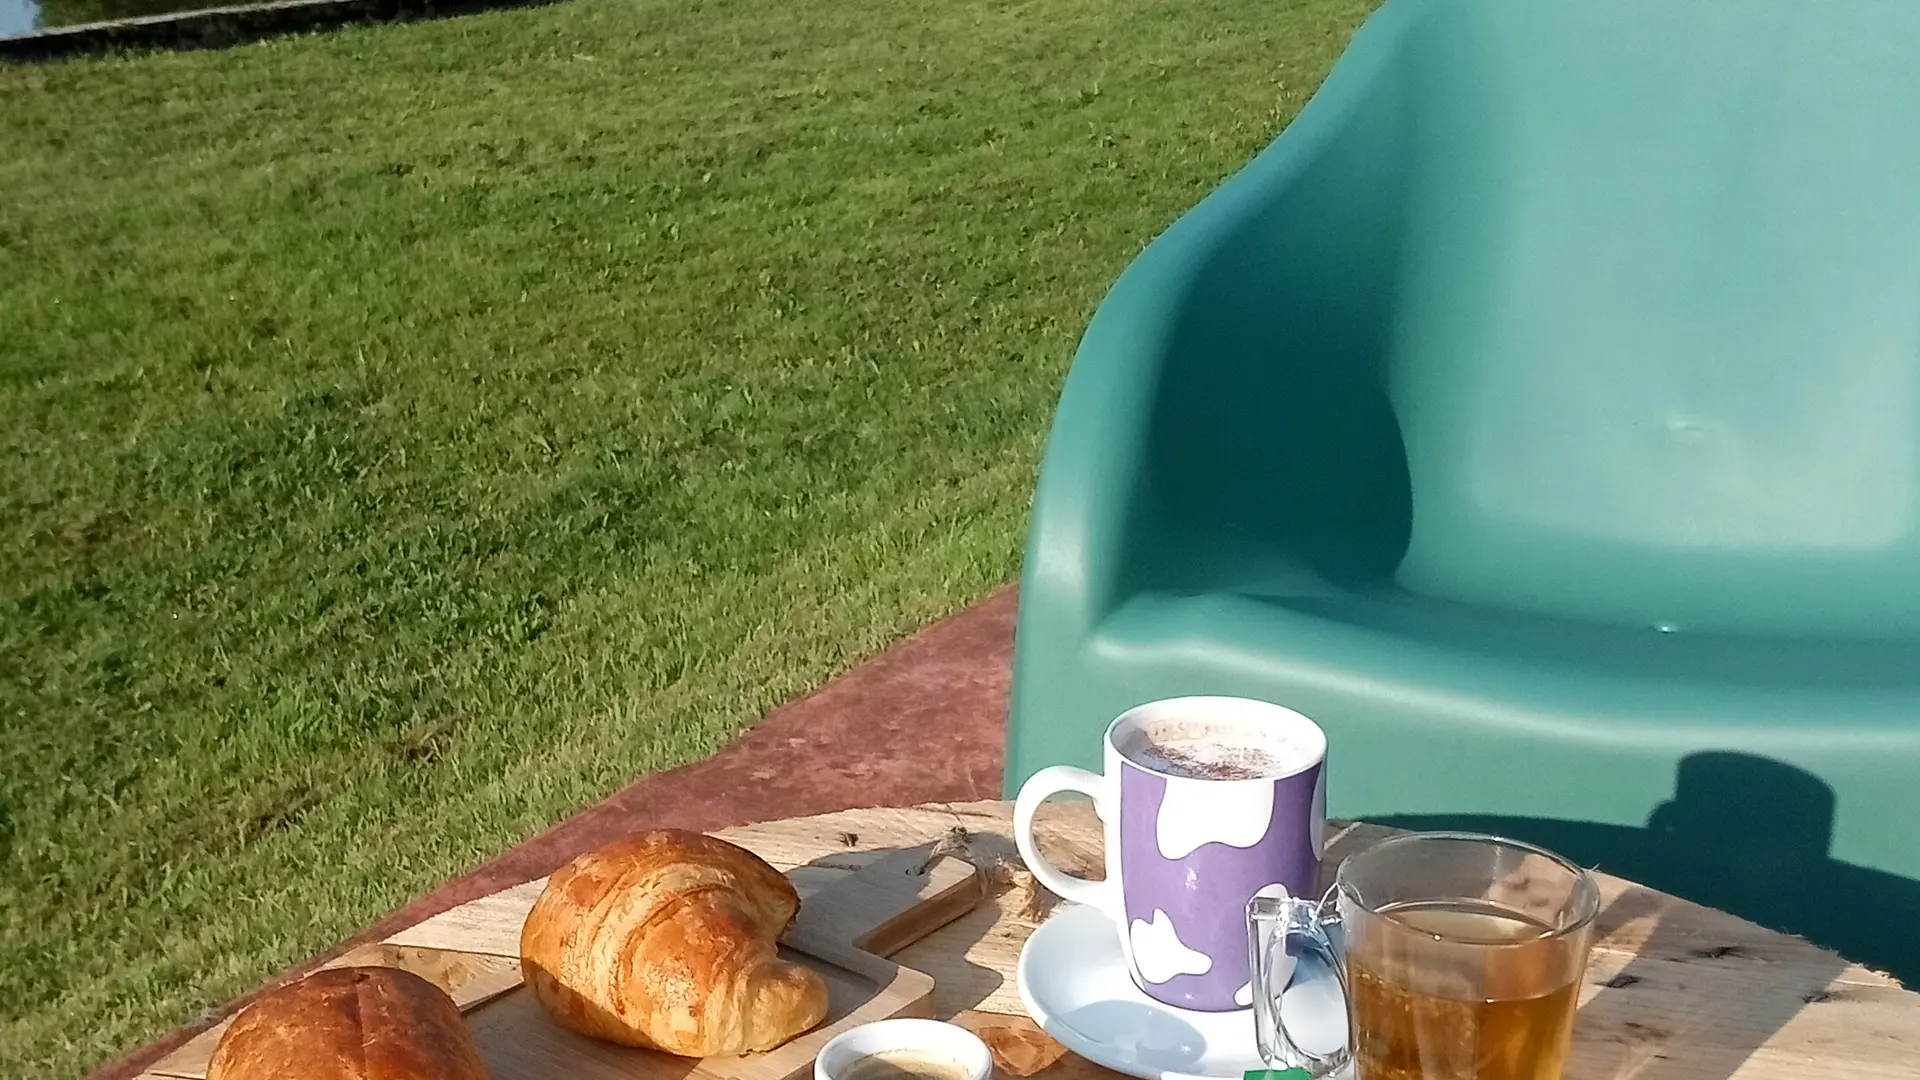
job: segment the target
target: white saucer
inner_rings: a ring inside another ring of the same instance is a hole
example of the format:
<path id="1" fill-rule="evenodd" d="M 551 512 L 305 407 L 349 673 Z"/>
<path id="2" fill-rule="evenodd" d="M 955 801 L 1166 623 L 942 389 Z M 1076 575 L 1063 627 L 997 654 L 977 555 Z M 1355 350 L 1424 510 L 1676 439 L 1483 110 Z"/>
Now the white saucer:
<path id="1" fill-rule="evenodd" d="M 1251 1010 L 1217 1013 L 1181 1010 L 1150 999 L 1131 981 L 1113 923 L 1098 909 L 1082 905 L 1063 906 L 1029 937 L 1017 965 L 1017 987 L 1030 1018 L 1074 1053 L 1110 1069 L 1147 1080 L 1240 1080 L 1246 1070 L 1266 1068 L 1259 1055 Z"/>

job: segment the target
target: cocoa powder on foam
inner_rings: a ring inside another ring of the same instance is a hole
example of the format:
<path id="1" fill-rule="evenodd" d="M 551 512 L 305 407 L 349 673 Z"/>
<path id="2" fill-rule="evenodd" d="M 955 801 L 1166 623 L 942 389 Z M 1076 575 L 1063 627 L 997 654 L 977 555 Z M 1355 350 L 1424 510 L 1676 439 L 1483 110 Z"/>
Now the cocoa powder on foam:
<path id="1" fill-rule="evenodd" d="M 1172 719 L 1147 724 L 1134 731 L 1121 752 L 1135 763 L 1156 772 L 1179 777 L 1220 780 L 1250 779 L 1287 774 L 1302 765 L 1305 751 L 1276 736 L 1212 722 Z"/>

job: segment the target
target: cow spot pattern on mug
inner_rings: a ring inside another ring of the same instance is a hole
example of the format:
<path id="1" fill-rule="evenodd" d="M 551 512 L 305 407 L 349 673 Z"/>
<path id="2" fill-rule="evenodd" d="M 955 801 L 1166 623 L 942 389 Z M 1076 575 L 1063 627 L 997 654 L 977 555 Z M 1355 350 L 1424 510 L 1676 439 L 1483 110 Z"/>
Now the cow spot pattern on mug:
<path id="1" fill-rule="evenodd" d="M 1177 1007 L 1216 1011 L 1247 1007 L 1240 991 L 1250 980 L 1244 904 L 1255 894 L 1312 887 L 1319 843 L 1310 824 L 1322 766 L 1315 764 L 1303 772 L 1277 780 L 1226 782 L 1163 776 L 1138 767 L 1122 770 L 1122 810 L 1119 826 L 1123 899 L 1136 977 Z M 1204 968 L 1189 953 L 1206 957 Z M 1164 925 L 1167 931 L 1141 931 Z"/>
<path id="2" fill-rule="evenodd" d="M 1169 784 L 1156 819 L 1156 841 L 1163 859 L 1181 860 L 1208 842 L 1244 849 L 1257 845 L 1267 833 L 1272 814 L 1274 786 L 1268 782 L 1241 785 Z"/>
<path id="3" fill-rule="evenodd" d="M 1181 941 L 1171 920 L 1165 911 L 1155 910 L 1152 922 L 1136 919 L 1131 922 L 1132 952 L 1142 978 L 1151 983 L 1164 983 L 1179 975 L 1203 975 L 1212 969 L 1213 961 L 1207 954 L 1190 948 Z"/>

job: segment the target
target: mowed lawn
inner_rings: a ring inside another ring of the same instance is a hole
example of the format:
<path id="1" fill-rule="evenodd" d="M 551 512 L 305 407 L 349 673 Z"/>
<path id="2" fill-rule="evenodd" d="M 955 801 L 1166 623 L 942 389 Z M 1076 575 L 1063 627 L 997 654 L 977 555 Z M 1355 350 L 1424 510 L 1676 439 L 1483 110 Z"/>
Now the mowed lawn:
<path id="1" fill-rule="evenodd" d="M 548 7 L 275 41 L 231 50 L 0 69 L 0 1076 L 73 1076 L 204 1010 L 641 774 L 706 756 L 774 706 L 1014 577 L 1043 432 L 1078 335 L 1107 284 L 1150 238 L 1268 141 L 1306 99 L 1363 15 L 1367 0 L 731 0 L 574 0 Z"/>

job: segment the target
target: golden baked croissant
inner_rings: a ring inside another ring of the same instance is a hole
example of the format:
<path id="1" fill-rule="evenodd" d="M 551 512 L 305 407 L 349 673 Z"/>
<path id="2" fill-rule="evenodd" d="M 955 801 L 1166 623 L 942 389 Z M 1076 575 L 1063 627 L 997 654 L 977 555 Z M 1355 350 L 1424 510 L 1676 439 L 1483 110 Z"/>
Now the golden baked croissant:
<path id="1" fill-rule="evenodd" d="M 324 970 L 265 994 L 242 1011 L 221 1038 L 207 1069 L 207 1080 L 403 1080 L 487 1080 L 487 1073 L 457 1007 L 438 986 L 406 970 L 380 967 L 349 967 Z"/>
<path id="2" fill-rule="evenodd" d="M 777 958 L 775 942 L 798 912 L 798 896 L 784 876 L 751 852 L 716 838 L 680 830 L 660 830 L 634 836 L 578 858 L 551 877 L 524 924 L 520 949 L 525 980 L 546 1013 L 571 1030 L 618 1043 L 699 1057 L 768 1050 L 819 1023 L 828 1011 L 825 982 L 810 969 Z"/>

